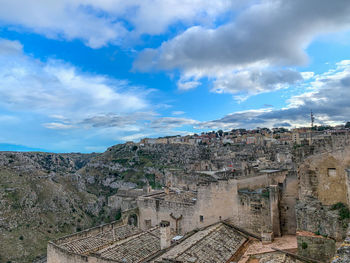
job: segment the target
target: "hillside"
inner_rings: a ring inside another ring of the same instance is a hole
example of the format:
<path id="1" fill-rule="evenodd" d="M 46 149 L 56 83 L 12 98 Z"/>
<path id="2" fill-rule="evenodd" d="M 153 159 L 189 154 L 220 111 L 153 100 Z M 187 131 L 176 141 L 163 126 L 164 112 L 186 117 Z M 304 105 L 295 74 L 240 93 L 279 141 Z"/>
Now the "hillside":
<path id="1" fill-rule="evenodd" d="M 79 185 L 75 172 L 85 165 L 95 155 L 69 154 L 29 153 L 1 152 L 0 158 L 0 262 L 30 262 L 37 256 L 45 254 L 46 245 L 48 240 L 70 233 L 93 224 L 93 215 L 98 215 L 103 203 L 96 196 L 80 190 Z"/>

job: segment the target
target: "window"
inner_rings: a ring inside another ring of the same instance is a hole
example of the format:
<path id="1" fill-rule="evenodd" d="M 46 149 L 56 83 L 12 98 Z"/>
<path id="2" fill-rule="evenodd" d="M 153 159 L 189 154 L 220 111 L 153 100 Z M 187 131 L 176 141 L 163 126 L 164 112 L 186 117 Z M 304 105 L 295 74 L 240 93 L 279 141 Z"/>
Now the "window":
<path id="1" fill-rule="evenodd" d="M 336 176 L 337 175 L 336 170 L 336 168 L 328 168 L 328 176 Z"/>
<path id="2" fill-rule="evenodd" d="M 201 214 L 200 216 L 200 222 L 203 222 L 204 220 L 204 218 Z"/>

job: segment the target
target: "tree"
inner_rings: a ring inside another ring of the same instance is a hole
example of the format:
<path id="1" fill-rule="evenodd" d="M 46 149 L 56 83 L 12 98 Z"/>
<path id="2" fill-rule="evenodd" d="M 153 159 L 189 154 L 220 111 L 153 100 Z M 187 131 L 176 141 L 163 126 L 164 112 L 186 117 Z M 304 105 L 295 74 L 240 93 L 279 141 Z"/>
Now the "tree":
<path id="1" fill-rule="evenodd" d="M 223 130 L 219 130 L 218 133 L 220 136 L 220 138 L 223 134 Z"/>
<path id="2" fill-rule="evenodd" d="M 346 122 L 345 127 L 346 128 L 350 128 L 350 122 Z"/>

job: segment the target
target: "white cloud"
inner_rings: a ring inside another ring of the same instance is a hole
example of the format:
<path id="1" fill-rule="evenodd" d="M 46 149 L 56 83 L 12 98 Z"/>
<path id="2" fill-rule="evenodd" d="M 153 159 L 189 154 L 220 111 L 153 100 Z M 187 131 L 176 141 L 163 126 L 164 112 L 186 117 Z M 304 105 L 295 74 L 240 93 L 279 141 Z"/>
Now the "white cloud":
<path id="1" fill-rule="evenodd" d="M 200 122 L 192 119 L 185 118 L 169 117 L 161 117 L 155 119 L 150 123 L 150 127 L 153 129 L 162 130 L 170 130 L 175 128 L 182 127 L 186 125 L 194 125 L 199 123 Z"/>
<path id="2" fill-rule="evenodd" d="M 34 1 L 18 0 L 0 0 L 0 24 L 13 28 L 17 26 L 46 36 L 50 38 L 59 38 L 68 40 L 79 39 L 92 48 L 98 48 L 106 45 L 110 43 L 115 44 L 119 44 L 126 38 L 132 38 L 141 34 L 160 34 L 166 31 L 169 25 L 179 22 L 191 25 L 196 22 L 207 23 L 213 19 L 219 14 L 227 11 L 228 8 L 239 7 L 244 1 L 238 1 L 235 5 L 228 0 L 219 0 L 214 2 L 209 0 L 133 0 L 126 1 L 118 0 L 38 0 Z M 128 22 L 132 27 L 125 25 L 124 21 Z"/>
<path id="3" fill-rule="evenodd" d="M 144 133 L 136 133 L 134 134 L 121 137 L 121 140 L 126 141 L 137 141 L 143 138 L 145 138 L 149 136 L 150 136 L 150 134 Z"/>
<path id="4" fill-rule="evenodd" d="M 145 49 L 134 63 L 134 68 L 142 71 L 153 70 L 169 70 L 180 69 L 179 88 L 184 90 L 194 88 L 199 85 L 202 79 L 208 78 L 212 80 L 214 85 L 212 91 L 217 92 L 237 93 L 246 92 L 246 94 L 238 94 L 242 99 L 250 94 L 255 94 L 280 88 L 290 84 L 285 78 L 275 78 L 272 85 L 264 81 L 264 75 L 277 76 L 283 71 L 294 71 L 289 67 L 304 65 L 309 62 L 305 49 L 314 38 L 324 34 L 350 30 L 350 2 L 342 0 L 335 3 L 325 0 L 312 0 L 308 1 L 296 0 L 281 1 L 277 0 L 267 0 L 265 1 L 258 1 L 246 8 L 227 23 L 217 27 L 198 25 L 190 27 L 182 33 L 169 40 L 165 41 L 156 49 Z M 304 73 L 304 77 L 311 77 L 310 73 Z M 255 74 L 262 71 L 263 75 Z"/>
<path id="5" fill-rule="evenodd" d="M 277 123 L 295 126 L 310 126 L 310 111 L 312 110 L 316 118 L 316 125 L 333 125 L 346 122 L 350 120 L 350 106 L 348 99 L 350 96 L 350 62 L 344 60 L 336 64 L 335 68 L 329 70 L 321 74 L 315 75 L 307 82 L 302 85 L 308 86 L 308 91 L 301 94 L 292 96 L 288 101 L 289 103 L 287 107 L 276 110 L 270 109 L 253 110 L 229 114 L 222 118 L 217 120 L 201 123 L 198 127 L 206 128 L 224 127 L 237 128 L 239 127 L 252 128 L 259 126 L 272 127 Z"/>
<path id="6" fill-rule="evenodd" d="M 282 70 L 267 70 L 251 69 L 249 70 L 245 70 L 223 74 L 221 73 L 215 80 L 213 84 L 212 92 L 221 93 L 226 93 L 237 94 L 243 92 L 247 95 L 245 96 L 235 96 L 238 98 L 244 98 L 248 95 L 253 95 L 256 94 L 288 87 L 299 82 L 303 79 L 299 72 L 292 70 L 288 69 Z"/>
<path id="7" fill-rule="evenodd" d="M 304 80 L 307 80 L 312 78 L 315 74 L 314 72 L 302 72 L 300 73 Z"/>
<path id="8" fill-rule="evenodd" d="M 45 128 L 59 130 L 70 129 L 74 127 L 73 125 L 66 124 L 64 123 L 53 122 L 49 123 L 44 123 L 43 125 Z"/>
<path id="9" fill-rule="evenodd" d="M 187 91 L 188 90 L 193 89 L 197 87 L 202 83 L 198 81 L 179 80 L 177 84 L 178 89 L 181 90 Z"/>
<path id="10" fill-rule="evenodd" d="M 47 116 L 56 121 L 44 123 L 44 126 L 51 129 L 68 129 L 88 118 L 93 118 L 100 114 L 107 114 L 111 113 L 123 116 L 150 108 L 146 97 L 147 91 L 140 88 L 131 86 L 128 82 L 119 80 L 111 79 L 105 76 L 83 73 L 73 66 L 64 62 L 55 60 L 51 60 L 44 62 L 36 60 L 31 57 L 24 54 L 21 49 L 21 45 L 17 41 L 0 40 L 0 106 L 14 112 L 27 111 Z"/>
<path id="11" fill-rule="evenodd" d="M 178 115 L 182 115 L 186 113 L 183 111 L 174 111 L 170 114 L 177 116 Z"/>

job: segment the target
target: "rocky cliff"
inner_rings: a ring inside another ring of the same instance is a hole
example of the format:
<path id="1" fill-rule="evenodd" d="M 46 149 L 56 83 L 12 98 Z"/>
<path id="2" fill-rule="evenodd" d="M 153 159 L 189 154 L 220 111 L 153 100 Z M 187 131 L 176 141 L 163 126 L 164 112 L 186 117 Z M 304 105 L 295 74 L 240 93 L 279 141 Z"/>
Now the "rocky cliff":
<path id="1" fill-rule="evenodd" d="M 0 159 L 0 262 L 30 262 L 45 252 L 47 241 L 62 235 L 67 234 L 91 225 L 95 217 L 97 218 L 103 205 L 103 200 L 99 200 L 97 196 L 82 190 L 77 179 L 76 172 L 87 164 L 96 155 L 70 154 L 28 153 L 0 152 Z"/>

